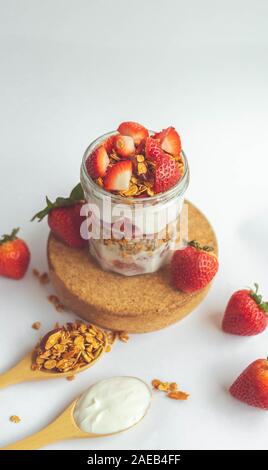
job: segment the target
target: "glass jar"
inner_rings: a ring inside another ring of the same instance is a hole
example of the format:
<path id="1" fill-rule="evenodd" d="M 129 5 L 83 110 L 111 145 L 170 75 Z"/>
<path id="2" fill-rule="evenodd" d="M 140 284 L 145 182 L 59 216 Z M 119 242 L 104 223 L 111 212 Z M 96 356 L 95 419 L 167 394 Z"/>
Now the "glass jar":
<path id="1" fill-rule="evenodd" d="M 100 136 L 89 145 L 84 154 L 81 167 L 81 182 L 85 195 L 86 202 L 87 226 L 90 252 L 104 270 L 109 270 L 127 276 L 149 273 L 155 272 L 166 263 L 175 247 L 178 233 L 178 219 L 181 212 L 184 200 L 184 195 L 189 183 L 189 171 L 187 159 L 183 151 L 184 174 L 176 185 L 167 191 L 150 197 L 123 197 L 106 191 L 92 180 L 87 172 L 85 163 L 89 155 L 105 140 L 116 133 L 115 131 Z"/>

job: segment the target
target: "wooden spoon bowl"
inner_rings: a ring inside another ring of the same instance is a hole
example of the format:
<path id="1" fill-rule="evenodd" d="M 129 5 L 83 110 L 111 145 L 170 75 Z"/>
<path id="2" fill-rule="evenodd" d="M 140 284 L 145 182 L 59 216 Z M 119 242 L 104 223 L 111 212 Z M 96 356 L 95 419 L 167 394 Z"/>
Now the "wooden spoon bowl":
<path id="1" fill-rule="evenodd" d="M 103 434 L 87 433 L 82 431 L 76 424 L 74 418 L 74 411 L 76 404 L 80 397 L 78 397 L 65 409 L 63 413 L 58 416 L 54 421 L 40 431 L 34 434 L 12 444 L 8 445 L 0 450 L 34 450 L 45 446 L 51 443 L 67 439 L 88 438 L 97 438 L 116 435 L 131 428 L 140 422 L 148 412 L 150 404 L 148 406 L 144 414 L 140 419 L 140 420 L 131 426 L 122 430 L 112 433 Z"/>
<path id="2" fill-rule="evenodd" d="M 0 376 L 0 388 L 4 388 L 11 385 L 23 382 L 38 380 L 52 379 L 71 376 L 82 372 L 96 364 L 96 363 L 103 355 L 105 353 L 108 342 L 107 336 L 105 334 L 105 340 L 103 344 L 103 348 L 99 355 L 88 364 L 74 371 L 70 370 L 67 372 L 54 372 L 47 370 L 33 370 L 32 368 L 34 351 L 29 352 L 27 355 L 12 368 Z"/>

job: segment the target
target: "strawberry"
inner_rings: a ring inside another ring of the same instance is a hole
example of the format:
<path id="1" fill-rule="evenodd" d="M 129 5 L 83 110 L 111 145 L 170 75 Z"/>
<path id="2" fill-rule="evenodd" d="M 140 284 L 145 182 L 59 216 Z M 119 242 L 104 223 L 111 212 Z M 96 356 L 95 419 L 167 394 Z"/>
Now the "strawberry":
<path id="1" fill-rule="evenodd" d="M 155 139 L 151 137 L 150 137 L 146 139 L 145 150 L 145 152 L 146 158 L 156 164 L 162 163 L 161 162 L 165 156 L 166 155 L 161 148 L 159 142 Z"/>
<path id="2" fill-rule="evenodd" d="M 268 359 L 258 359 L 251 363 L 241 374 L 235 381 L 231 386 L 229 390 L 232 396 L 237 399 L 251 406 L 263 409 L 268 410 Z"/>
<path id="3" fill-rule="evenodd" d="M 179 135 L 175 129 L 174 127 L 167 127 L 169 128 L 163 130 L 160 132 L 155 134 L 154 137 L 155 138 L 160 141 L 161 148 L 166 152 L 170 154 L 175 156 L 180 154 L 181 150 L 181 140 Z"/>
<path id="4" fill-rule="evenodd" d="M 80 234 L 80 229 L 81 225 L 85 219 L 85 217 L 80 215 L 80 210 L 84 203 L 84 194 L 80 182 L 72 191 L 68 198 L 58 197 L 54 203 L 53 203 L 46 197 L 47 206 L 33 217 L 32 220 L 37 218 L 39 222 L 46 216 L 48 216 L 48 224 L 54 234 L 72 248 L 82 248 L 87 244 L 87 240 L 83 239 Z"/>
<path id="5" fill-rule="evenodd" d="M 112 151 L 114 147 L 114 143 L 115 135 L 111 135 L 113 136 L 108 137 L 102 144 L 106 150 L 109 155 Z"/>
<path id="6" fill-rule="evenodd" d="M 109 168 L 106 175 L 104 179 L 104 189 L 109 191 L 118 190 L 118 191 L 123 190 L 128 190 L 130 181 L 132 174 L 132 164 L 130 160 L 124 160 L 115 164 Z"/>
<path id="7" fill-rule="evenodd" d="M 16 236 L 19 230 L 18 228 L 12 231 L 11 235 L 3 235 L 0 241 L 0 275 L 11 278 L 17 280 L 22 278 L 25 274 L 27 270 L 29 264 L 30 258 L 30 252 L 25 242 L 21 239 Z"/>
<path id="8" fill-rule="evenodd" d="M 120 134 L 125 136 L 129 136 L 133 138 L 135 145 L 138 145 L 149 136 L 148 130 L 143 126 L 136 122 L 130 122 L 124 122 L 119 125 L 118 129 L 117 129 Z"/>
<path id="9" fill-rule="evenodd" d="M 181 176 L 178 166 L 176 162 L 173 158 L 168 155 L 162 156 L 162 158 L 156 168 L 155 173 L 155 178 L 154 189 L 155 193 L 160 193 L 166 191 L 175 185 L 179 180 Z"/>
<path id="10" fill-rule="evenodd" d="M 217 257 L 208 252 L 212 251 L 212 248 L 207 246 L 202 247 L 195 241 L 191 241 L 186 248 L 175 251 L 171 260 L 171 264 L 170 268 L 171 274 L 171 280 L 174 287 L 179 290 L 185 292 L 189 292 L 189 293 L 197 291 L 205 287 L 215 276 L 218 270 L 218 262 Z"/>
<path id="11" fill-rule="evenodd" d="M 105 175 L 107 168 L 109 164 L 109 158 L 106 150 L 103 144 L 101 146 L 94 150 L 92 154 L 88 157 L 86 161 L 86 165 L 87 171 L 90 177 L 93 178 L 103 177 Z"/>
<path id="12" fill-rule="evenodd" d="M 123 136 L 119 134 L 115 136 L 114 141 L 114 147 L 116 152 L 122 157 L 126 158 L 135 154 L 135 147 L 133 138 L 129 136 Z"/>
<path id="13" fill-rule="evenodd" d="M 268 302 L 262 302 L 262 296 L 258 294 L 258 284 L 255 284 L 255 291 L 246 289 L 237 291 L 232 295 L 227 305 L 223 319 L 222 326 L 223 331 L 233 334 L 245 336 L 249 336 L 258 334 L 264 331 L 268 323 Z"/>

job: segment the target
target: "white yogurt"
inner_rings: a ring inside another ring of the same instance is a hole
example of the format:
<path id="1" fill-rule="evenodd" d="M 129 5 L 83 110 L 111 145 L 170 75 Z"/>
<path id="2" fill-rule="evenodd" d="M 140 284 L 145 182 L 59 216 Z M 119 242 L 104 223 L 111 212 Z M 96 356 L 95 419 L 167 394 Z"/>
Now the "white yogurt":
<path id="1" fill-rule="evenodd" d="M 85 391 L 78 400 L 75 407 L 73 415 L 77 426 L 83 431 L 89 433 L 104 434 L 120 432 L 134 425 L 140 421 L 148 410 L 151 400 L 151 392 L 148 386 L 140 379 L 133 377 L 121 376 L 123 377 L 112 377 L 98 382 Z"/>

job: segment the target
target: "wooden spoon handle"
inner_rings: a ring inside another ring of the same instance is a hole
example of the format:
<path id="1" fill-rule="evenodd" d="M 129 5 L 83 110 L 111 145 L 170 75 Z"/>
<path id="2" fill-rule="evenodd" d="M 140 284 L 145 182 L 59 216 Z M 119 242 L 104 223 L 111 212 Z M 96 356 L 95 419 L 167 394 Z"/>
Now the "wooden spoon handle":
<path id="1" fill-rule="evenodd" d="M 3 448 L 0 450 L 33 450 L 41 448 L 50 443 L 54 441 L 56 441 L 55 436 L 52 437 L 51 433 L 49 431 L 49 426 L 38 432 L 37 433 L 18 441 Z M 62 436 L 59 436 L 58 440 L 60 440 Z"/>
<path id="2" fill-rule="evenodd" d="M 45 446 L 50 443 L 66 439 L 81 437 L 87 437 L 87 435 L 81 432 L 76 426 L 73 420 L 73 409 L 75 405 L 76 400 L 69 405 L 69 406 L 58 418 L 46 427 L 40 431 L 34 434 L 7 446 L 0 450 L 33 450 L 38 449 Z"/>
<path id="3" fill-rule="evenodd" d="M 34 371 L 31 370 L 32 352 L 29 352 L 26 356 L 21 359 L 15 366 L 0 376 L 0 389 L 17 383 L 35 379 Z"/>

